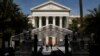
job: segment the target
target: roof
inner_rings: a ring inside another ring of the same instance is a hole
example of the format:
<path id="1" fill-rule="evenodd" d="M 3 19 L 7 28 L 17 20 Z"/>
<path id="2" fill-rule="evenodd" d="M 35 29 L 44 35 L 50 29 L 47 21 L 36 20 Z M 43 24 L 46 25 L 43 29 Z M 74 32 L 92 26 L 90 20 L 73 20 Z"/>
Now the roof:
<path id="1" fill-rule="evenodd" d="M 60 4 L 53 1 L 48 1 L 44 3 L 39 5 L 32 8 L 30 9 L 32 10 L 36 10 L 40 8 L 48 5 L 52 5 L 56 6 L 60 8 L 62 8 L 69 11 L 72 10 L 70 8 Z"/>

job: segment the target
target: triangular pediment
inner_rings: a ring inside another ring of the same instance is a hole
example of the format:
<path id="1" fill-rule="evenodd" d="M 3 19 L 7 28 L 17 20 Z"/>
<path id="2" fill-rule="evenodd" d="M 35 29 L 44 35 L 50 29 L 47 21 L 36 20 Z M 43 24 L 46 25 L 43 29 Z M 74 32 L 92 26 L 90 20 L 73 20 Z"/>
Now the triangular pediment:
<path id="1" fill-rule="evenodd" d="M 60 4 L 56 3 L 52 1 L 48 1 L 48 2 L 42 4 L 32 8 L 31 10 L 65 10 L 70 11 L 70 8 L 67 7 Z"/>
<path id="2" fill-rule="evenodd" d="M 44 5 L 43 7 L 35 8 L 38 10 L 65 10 L 65 8 L 60 7 L 54 4 L 46 4 L 48 5 Z"/>

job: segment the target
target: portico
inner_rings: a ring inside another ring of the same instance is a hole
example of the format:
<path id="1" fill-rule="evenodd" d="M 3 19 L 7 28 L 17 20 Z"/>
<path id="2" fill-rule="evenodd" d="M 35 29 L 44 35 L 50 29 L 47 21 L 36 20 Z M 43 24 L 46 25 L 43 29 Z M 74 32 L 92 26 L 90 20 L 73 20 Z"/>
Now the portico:
<path id="1" fill-rule="evenodd" d="M 59 26 L 61 28 L 68 28 L 69 24 L 69 22 L 68 24 L 70 17 L 69 19 L 70 15 L 69 16 L 70 12 L 71 9 L 58 3 L 51 1 L 47 1 L 49 2 L 46 2 L 42 4 L 32 8 L 31 9 L 32 12 L 31 15 L 28 16 L 28 17 L 30 21 L 31 24 L 32 22 L 33 26 L 33 27 L 37 28 L 41 28 L 43 26 L 47 26 L 45 25 L 51 24 L 55 26 Z"/>
<path id="2" fill-rule="evenodd" d="M 32 17 L 32 22 L 34 27 L 41 28 L 41 27 L 46 25 L 51 24 L 55 26 L 59 26 L 61 28 L 67 28 L 67 25 L 66 24 L 68 20 L 66 16 L 36 16 Z"/>

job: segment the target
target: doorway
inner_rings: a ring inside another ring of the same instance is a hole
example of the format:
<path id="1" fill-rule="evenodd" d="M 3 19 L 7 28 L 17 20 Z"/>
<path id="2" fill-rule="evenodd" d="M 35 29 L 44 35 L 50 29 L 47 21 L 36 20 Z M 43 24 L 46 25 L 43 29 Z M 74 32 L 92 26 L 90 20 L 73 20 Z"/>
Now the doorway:
<path id="1" fill-rule="evenodd" d="M 53 45 L 53 39 L 54 38 L 50 37 L 47 39 L 49 40 L 48 43 L 49 46 Z"/>
<path id="2" fill-rule="evenodd" d="M 57 42 L 56 37 L 53 37 L 49 36 L 51 37 L 46 37 L 46 45 L 51 46 L 49 45 L 55 46 Z"/>

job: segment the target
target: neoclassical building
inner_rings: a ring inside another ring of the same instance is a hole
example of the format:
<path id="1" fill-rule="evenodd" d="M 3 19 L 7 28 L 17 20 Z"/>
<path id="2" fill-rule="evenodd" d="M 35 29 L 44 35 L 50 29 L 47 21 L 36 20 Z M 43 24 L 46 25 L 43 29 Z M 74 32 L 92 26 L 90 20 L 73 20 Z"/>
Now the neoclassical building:
<path id="1" fill-rule="evenodd" d="M 68 47 L 67 45 L 69 51 L 73 50 L 72 51 L 72 55 L 77 56 L 84 55 L 88 55 L 88 52 L 84 51 L 86 52 L 80 51 L 84 48 L 80 48 L 80 37 L 79 39 L 77 38 L 76 40 L 76 36 L 72 33 L 72 31 L 68 29 L 70 24 L 73 22 L 71 22 L 72 18 L 76 18 L 70 15 L 70 13 L 71 9 L 65 6 L 50 0 L 44 3 L 39 5 L 32 8 L 31 9 L 31 13 L 28 17 L 29 21 L 29 23 L 32 23 L 33 29 L 32 29 L 28 31 L 24 31 L 24 32 L 17 35 L 12 36 L 10 40 L 10 47 L 13 47 L 15 50 L 15 56 L 20 56 L 18 55 L 22 56 L 20 55 L 25 56 L 31 56 L 32 52 L 35 51 L 35 47 L 36 49 L 35 45 L 35 43 L 37 47 L 43 46 L 43 50 L 42 53 L 46 55 L 47 53 L 47 56 L 49 52 L 49 55 L 51 51 L 52 53 L 52 50 L 56 49 L 57 50 L 59 49 L 63 52 L 65 52 L 65 47 L 67 42 L 68 43 Z M 47 46 L 46 48 L 47 44 L 50 47 L 51 44 L 53 47 L 52 49 L 49 48 L 49 50 L 46 50 Z M 74 36 L 74 37 L 72 36 L 73 34 Z M 76 32 L 75 34 L 77 35 Z M 38 47 L 37 49 L 39 49 Z M 65 37 L 66 36 L 68 37 Z M 66 39 L 68 40 L 65 40 Z M 77 51 L 79 52 L 76 52 Z"/>
<path id="2" fill-rule="evenodd" d="M 31 8 L 31 14 L 27 17 L 29 17 L 30 23 L 34 24 L 33 25 L 33 27 L 40 28 L 43 26 L 45 26 L 49 24 L 51 24 L 55 26 L 59 26 L 61 28 L 68 28 L 69 23 L 70 19 L 70 17 L 69 19 L 71 9 L 65 6 L 58 3 L 51 1 L 47 1 L 49 2 L 46 2 L 42 4 L 35 7 Z"/>
<path id="3" fill-rule="evenodd" d="M 48 44 L 52 42 L 53 45 L 60 44 L 58 43 L 62 44 L 60 42 L 62 42 L 63 45 L 64 43 L 61 41 L 64 41 L 64 36 L 65 32 L 70 34 L 72 32 L 69 30 L 68 29 L 71 19 L 70 17 L 70 13 L 71 9 L 70 8 L 60 4 L 53 1 L 48 1 L 35 7 L 31 8 L 31 13 L 28 17 L 29 19 L 29 23 L 33 23 L 32 24 L 35 29 L 33 29 L 33 32 L 35 32 L 31 34 L 37 33 L 36 32 L 36 31 L 40 33 L 38 33 L 39 45 L 41 42 L 41 45 L 44 40 L 45 42 L 44 43 L 48 45 Z M 60 31 L 57 30 L 58 28 L 59 30 Z M 51 32 L 50 30 L 51 28 Z"/>
<path id="4" fill-rule="evenodd" d="M 72 31 L 68 29 L 70 24 L 72 23 L 71 21 L 73 17 L 70 14 L 71 9 L 65 6 L 50 0 L 46 2 L 35 7 L 31 8 L 31 13 L 28 17 L 29 19 L 29 23 L 32 23 L 33 29 L 29 30 L 30 31 L 25 31 L 17 35 L 12 36 L 10 40 L 10 47 L 13 47 L 15 51 L 15 56 L 30 56 L 34 53 L 31 53 L 34 51 L 35 52 L 37 48 L 37 52 L 41 46 L 43 47 L 42 54 L 45 55 L 49 55 L 51 52 L 59 49 L 60 50 L 61 50 L 64 54 L 67 47 L 69 48 L 68 49 L 69 53 L 71 51 L 74 56 L 86 55 L 88 56 L 88 52 L 84 51 L 85 52 L 81 51 L 84 48 L 81 48 L 80 43 L 81 39 L 79 38 L 76 38 L 76 35 L 78 36 L 77 37 L 79 37 L 76 33 L 74 35 Z M 51 44 L 53 48 L 50 48 Z M 67 45 L 67 44 L 69 45 L 66 47 L 64 47 Z M 47 51 L 47 46 L 49 47 Z M 83 46 L 86 48 L 88 47 Z M 68 37 L 65 37 L 66 36 Z"/>
<path id="5" fill-rule="evenodd" d="M 70 37 L 69 41 L 70 43 L 72 31 L 68 29 L 69 25 L 70 23 L 71 25 L 71 21 L 70 14 L 71 9 L 65 6 L 50 0 L 44 3 L 39 5 L 32 8 L 31 9 L 31 13 L 28 17 L 29 19 L 29 23 L 32 23 L 32 25 L 34 29 L 32 29 L 30 35 L 31 33 L 31 39 L 30 37 L 31 41 L 30 39 L 31 43 L 35 37 L 34 38 L 35 33 L 38 37 L 38 45 L 41 46 L 41 45 L 44 46 L 48 45 L 59 46 L 64 46 L 65 42 L 64 44 L 65 41 L 64 40 L 65 35 L 69 35 L 69 39 Z M 10 46 L 12 47 L 14 47 L 18 44 L 16 44 L 17 42 L 21 44 L 20 45 L 28 38 L 27 35 L 29 32 L 30 31 L 27 31 L 18 35 L 14 36 L 11 37 L 11 41 Z"/>

